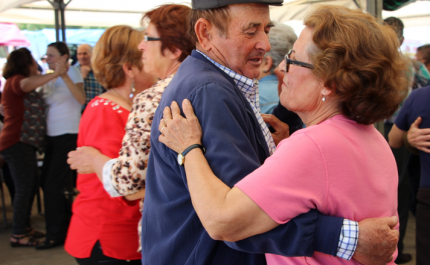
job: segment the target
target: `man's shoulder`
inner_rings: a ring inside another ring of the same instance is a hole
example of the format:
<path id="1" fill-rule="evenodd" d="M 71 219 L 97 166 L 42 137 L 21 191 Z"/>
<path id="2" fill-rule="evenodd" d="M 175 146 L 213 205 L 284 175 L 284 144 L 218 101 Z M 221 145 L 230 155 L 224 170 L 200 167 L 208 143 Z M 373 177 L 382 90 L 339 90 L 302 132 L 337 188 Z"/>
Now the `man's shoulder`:
<path id="1" fill-rule="evenodd" d="M 216 89 L 218 93 L 225 94 L 223 93 L 229 94 L 235 91 L 236 86 L 233 80 L 229 80 L 229 77 L 223 74 L 215 68 L 216 66 L 206 61 L 190 56 L 181 64 L 181 65 L 174 77 L 166 89 L 165 93 L 163 94 L 163 98 L 170 100 L 178 100 L 189 97 L 190 95 L 203 88 Z"/>

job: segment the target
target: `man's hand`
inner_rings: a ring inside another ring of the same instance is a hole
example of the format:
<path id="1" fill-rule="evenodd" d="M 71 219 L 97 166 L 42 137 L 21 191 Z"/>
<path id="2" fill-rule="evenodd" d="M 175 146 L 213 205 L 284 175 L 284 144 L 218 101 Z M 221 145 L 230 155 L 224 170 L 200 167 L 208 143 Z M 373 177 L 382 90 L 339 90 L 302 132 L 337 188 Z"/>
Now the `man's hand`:
<path id="1" fill-rule="evenodd" d="M 419 126 L 423 118 L 419 117 L 411 124 L 411 126 L 407 134 L 407 139 L 411 146 L 417 148 L 417 149 L 427 153 L 430 153 L 430 129 L 420 129 Z"/>
<path id="2" fill-rule="evenodd" d="M 68 153 L 68 158 L 67 162 L 70 166 L 71 169 L 75 169 L 78 173 L 83 174 L 88 174 L 95 173 L 95 171 L 93 167 L 93 160 L 96 156 L 101 155 L 100 151 L 92 147 L 79 147 L 74 151 L 72 151 Z"/>
<path id="3" fill-rule="evenodd" d="M 279 120 L 278 118 L 271 114 L 261 114 L 262 117 L 265 122 L 270 124 L 273 128 L 275 131 L 272 135 L 272 136 L 276 146 L 279 142 L 289 137 L 289 126 L 285 123 Z"/>
<path id="4" fill-rule="evenodd" d="M 398 217 L 384 217 L 382 218 L 373 218 L 365 219 L 359 222 L 359 234 L 356 251 L 355 252 L 353 258 L 362 264 L 369 265 L 384 265 L 390 262 L 393 258 L 393 253 L 395 252 L 399 237 L 399 233 L 397 229 L 393 228 L 398 224 Z"/>
<path id="5" fill-rule="evenodd" d="M 81 66 L 81 74 L 83 78 L 83 79 L 87 78 L 88 75 L 91 70 L 91 67 L 87 65 L 83 66 Z"/>

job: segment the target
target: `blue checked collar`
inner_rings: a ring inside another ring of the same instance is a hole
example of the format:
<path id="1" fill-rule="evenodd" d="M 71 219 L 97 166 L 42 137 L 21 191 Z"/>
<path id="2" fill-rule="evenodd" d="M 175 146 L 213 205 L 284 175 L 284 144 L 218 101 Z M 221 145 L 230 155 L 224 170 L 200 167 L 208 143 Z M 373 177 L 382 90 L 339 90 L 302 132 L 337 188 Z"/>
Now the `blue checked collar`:
<path id="1" fill-rule="evenodd" d="M 245 96 L 255 108 L 259 109 L 259 103 L 257 103 L 257 92 L 258 82 L 256 79 L 255 81 L 237 73 L 227 67 L 224 66 L 218 63 L 210 58 L 205 54 L 199 50 L 195 50 L 198 52 L 202 55 L 208 60 L 232 78 L 238 87 L 244 94 Z"/>

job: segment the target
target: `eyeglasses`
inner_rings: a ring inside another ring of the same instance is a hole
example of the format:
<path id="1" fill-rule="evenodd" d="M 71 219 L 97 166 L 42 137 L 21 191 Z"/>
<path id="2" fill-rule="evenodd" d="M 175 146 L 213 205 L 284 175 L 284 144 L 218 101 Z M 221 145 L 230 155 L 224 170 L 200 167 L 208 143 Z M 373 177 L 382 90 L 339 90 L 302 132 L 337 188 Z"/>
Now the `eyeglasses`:
<path id="1" fill-rule="evenodd" d="M 286 65 L 286 72 L 290 71 L 289 70 L 290 64 L 291 64 L 307 68 L 312 69 L 315 67 L 311 64 L 299 61 L 292 60 L 288 57 L 292 54 L 292 50 L 291 50 L 285 55 Z"/>
<path id="2" fill-rule="evenodd" d="M 149 37 L 145 35 L 144 38 L 144 40 L 145 42 L 150 41 L 159 41 L 162 39 L 160 38 Z"/>

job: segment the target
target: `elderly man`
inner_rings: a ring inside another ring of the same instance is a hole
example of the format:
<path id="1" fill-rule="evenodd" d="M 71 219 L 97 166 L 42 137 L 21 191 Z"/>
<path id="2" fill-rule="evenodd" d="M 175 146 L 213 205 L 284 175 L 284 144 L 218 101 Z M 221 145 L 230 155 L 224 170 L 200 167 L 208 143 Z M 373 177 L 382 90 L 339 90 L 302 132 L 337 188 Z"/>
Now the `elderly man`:
<path id="1" fill-rule="evenodd" d="M 85 109 L 87 104 L 96 96 L 101 94 L 105 92 L 105 89 L 100 85 L 96 79 L 92 70 L 91 64 L 92 48 L 89 44 L 83 44 L 78 47 L 77 52 L 77 58 L 79 63 L 80 64 L 76 66 L 80 69 L 84 82 L 84 87 L 86 95 L 86 103 L 82 107 L 82 113 Z"/>
<path id="2" fill-rule="evenodd" d="M 313 211 L 295 218 L 271 231 L 234 243 L 229 243 L 213 240 L 204 229 L 193 207 L 189 193 L 183 164 L 186 151 L 178 155 L 158 141 L 160 134 L 159 125 L 163 115 L 163 109 L 173 101 L 182 102 L 186 97 L 190 100 L 202 126 L 206 157 L 215 174 L 230 187 L 261 165 L 275 149 L 274 141 L 260 114 L 258 95 L 253 79 L 258 77 L 260 66 L 265 54 L 270 48 L 267 36 L 271 27 L 268 5 L 280 5 L 283 0 L 238 0 L 223 1 L 193 0 L 193 9 L 189 17 L 190 33 L 198 48 L 183 62 L 174 78 L 164 93 L 154 118 L 151 134 L 151 150 L 147 171 L 145 203 L 142 220 L 142 264 L 266 264 L 264 255 L 247 253 L 271 253 L 288 256 L 311 256 L 314 250 L 348 259 L 354 254 L 363 264 L 385 264 L 394 250 L 397 241 L 396 232 L 391 230 L 387 224 L 393 227 L 396 221 L 389 218 L 365 220 L 358 224 L 342 218 L 323 216 Z M 391 248 L 380 248 L 389 244 Z"/>

